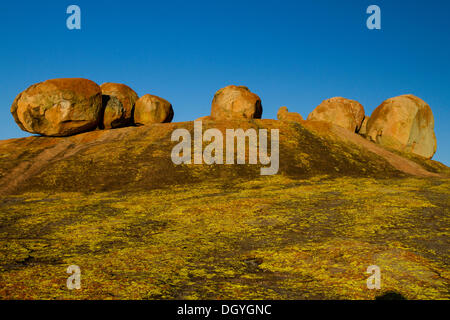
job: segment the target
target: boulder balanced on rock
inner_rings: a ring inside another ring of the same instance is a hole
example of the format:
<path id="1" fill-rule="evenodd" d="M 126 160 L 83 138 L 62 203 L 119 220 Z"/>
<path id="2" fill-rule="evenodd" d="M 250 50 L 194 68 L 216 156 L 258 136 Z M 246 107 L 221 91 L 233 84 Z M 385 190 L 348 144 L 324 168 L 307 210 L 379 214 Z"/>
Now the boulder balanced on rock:
<path id="1" fill-rule="evenodd" d="M 17 96 L 12 105 L 11 112 L 16 122 L 22 130 L 37 134 L 48 136 L 67 136 L 91 130 L 97 127 L 102 107 L 102 93 L 100 87 L 92 81 L 86 79 L 76 78 L 66 78 L 48 80 L 31 86 Z"/>
<path id="2" fill-rule="evenodd" d="M 134 114 L 134 120 L 135 124 L 141 125 L 145 125 L 155 123 L 168 123 L 172 121 L 174 114 L 172 106 L 169 102 L 164 99 L 153 95 L 147 94 L 143 96 L 136 102 Z"/>
<path id="3" fill-rule="evenodd" d="M 231 85 L 217 91 L 213 98 L 211 112 L 211 117 L 216 120 L 251 119 L 253 118 L 260 119 L 262 115 L 262 110 L 261 99 L 255 94 L 250 91 L 247 87 Z"/>
<path id="4" fill-rule="evenodd" d="M 363 121 L 365 113 L 363 106 L 359 102 L 341 97 L 336 97 L 326 100 L 325 100 L 310 113 L 307 120 L 314 120 L 330 122 L 345 128 L 353 132 L 358 132 Z"/>
<path id="5" fill-rule="evenodd" d="M 133 124 L 133 113 L 136 102 L 139 98 L 135 91 L 126 85 L 118 83 L 105 83 L 100 86 L 103 96 L 103 105 L 104 111 L 103 116 L 102 127 L 106 129 L 117 128 Z"/>
<path id="6" fill-rule="evenodd" d="M 367 123 L 367 137 L 371 140 L 382 145 L 403 151 L 413 153 L 430 159 L 436 151 L 437 145 L 434 129 L 434 118 L 431 109 L 428 104 L 419 98 L 413 95 L 402 95 L 385 101 L 375 109 Z"/>
<path id="7" fill-rule="evenodd" d="M 277 115 L 278 120 L 285 121 L 293 121 L 298 122 L 303 121 L 303 119 L 301 115 L 299 113 L 295 112 L 289 112 L 287 107 L 285 106 L 281 106 L 283 107 L 280 107 L 278 112 Z"/>

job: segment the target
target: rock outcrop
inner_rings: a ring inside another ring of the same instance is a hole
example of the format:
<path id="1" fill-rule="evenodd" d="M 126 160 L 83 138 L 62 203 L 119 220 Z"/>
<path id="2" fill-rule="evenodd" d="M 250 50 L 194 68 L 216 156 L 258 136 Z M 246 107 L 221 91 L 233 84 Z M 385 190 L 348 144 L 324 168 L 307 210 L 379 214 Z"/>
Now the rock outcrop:
<path id="1" fill-rule="evenodd" d="M 430 159 L 436 151 L 437 145 L 434 129 L 434 118 L 431 109 L 428 104 L 419 98 L 413 95 L 403 95 L 386 100 L 374 110 L 367 124 L 367 137 L 371 140 L 381 145 L 399 150 L 416 154 Z"/>
<path id="2" fill-rule="evenodd" d="M 16 122 L 22 130 L 32 133 L 48 136 L 67 136 L 92 130 L 97 127 L 102 107 L 102 93 L 100 87 L 92 81 L 86 79 L 76 78 L 65 78 L 48 80 L 31 86 L 17 96 L 12 105 L 11 112 Z"/>
<path id="3" fill-rule="evenodd" d="M 285 121 L 291 121 L 298 122 L 303 121 L 303 119 L 301 115 L 299 113 L 295 112 L 289 112 L 287 107 L 283 106 L 279 108 L 277 115 L 278 120 Z"/>
<path id="4" fill-rule="evenodd" d="M 39 135 L 60 137 L 68 136 L 93 130 L 97 128 L 106 129 L 128 126 L 133 124 L 142 125 L 157 123 L 168 123 L 172 121 L 174 114 L 172 106 L 167 100 L 153 95 L 147 94 L 140 98 L 129 86 L 117 83 L 105 83 L 100 86 L 90 80 L 79 78 L 62 78 L 49 80 L 32 85 L 16 97 L 11 107 L 11 112 L 16 122 L 22 130 Z M 382 146 L 418 155 L 430 159 L 436 151 L 437 145 L 434 129 L 434 119 L 430 106 L 414 95 L 403 95 L 385 101 L 374 111 L 370 118 L 365 116 L 364 108 L 359 102 L 341 97 L 337 97 L 325 100 L 310 113 L 307 120 L 314 120 L 323 122 L 303 122 L 305 124 L 330 126 L 332 124 L 359 134 Z M 230 85 L 217 91 L 212 102 L 211 115 L 202 117 L 196 120 L 233 120 L 260 119 L 262 115 L 261 99 L 246 87 Z M 276 115 L 279 121 L 287 121 L 302 122 L 304 118 L 298 113 L 289 111 L 287 107 L 281 107 Z"/>
<path id="5" fill-rule="evenodd" d="M 141 125 L 145 125 L 155 123 L 168 123 L 172 121 L 174 114 L 174 112 L 171 104 L 166 100 L 157 96 L 149 94 L 147 94 L 138 99 L 135 105 L 134 118 L 135 124 Z"/>
<path id="6" fill-rule="evenodd" d="M 359 102 L 341 97 L 336 97 L 325 100 L 310 113 L 307 119 L 308 120 L 326 121 L 343 127 L 353 132 L 358 132 L 364 119 L 365 114 L 363 106 Z"/>
<path id="7" fill-rule="evenodd" d="M 118 83 L 105 83 L 100 86 L 103 94 L 103 105 L 104 111 L 102 125 L 103 129 L 108 129 L 121 127 L 131 125 L 133 122 L 133 113 L 136 102 L 139 98 L 135 91 L 126 85 Z M 111 99 L 112 96 L 116 99 Z"/>
<path id="8" fill-rule="evenodd" d="M 211 112 L 211 117 L 214 119 L 226 120 L 241 119 L 260 119 L 262 115 L 262 108 L 261 99 L 255 94 L 250 91 L 247 87 L 230 85 L 217 91 L 213 98 Z"/>

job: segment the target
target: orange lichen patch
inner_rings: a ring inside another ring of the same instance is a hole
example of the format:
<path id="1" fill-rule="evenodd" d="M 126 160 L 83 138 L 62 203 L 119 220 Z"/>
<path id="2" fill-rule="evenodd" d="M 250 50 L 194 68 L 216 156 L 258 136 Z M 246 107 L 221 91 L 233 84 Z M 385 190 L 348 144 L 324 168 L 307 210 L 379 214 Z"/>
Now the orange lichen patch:
<path id="1" fill-rule="evenodd" d="M 74 90 L 79 93 L 84 95 L 89 96 L 97 95 L 98 91 L 98 85 L 94 82 L 90 80 L 81 78 L 60 78 L 58 79 L 50 79 L 36 85 L 33 85 L 27 90 L 30 95 L 39 94 L 43 92 L 50 91 L 69 91 L 68 94 Z"/>

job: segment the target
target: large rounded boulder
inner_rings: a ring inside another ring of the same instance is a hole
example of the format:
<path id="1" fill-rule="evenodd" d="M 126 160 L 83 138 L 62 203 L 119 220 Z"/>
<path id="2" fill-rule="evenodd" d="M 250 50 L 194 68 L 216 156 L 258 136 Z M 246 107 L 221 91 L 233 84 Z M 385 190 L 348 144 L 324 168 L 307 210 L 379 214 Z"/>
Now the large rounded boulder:
<path id="1" fill-rule="evenodd" d="M 247 87 L 230 85 L 217 91 L 213 98 L 211 112 L 211 118 L 219 120 L 248 119 L 260 119 L 262 115 L 262 108 L 261 99 L 255 94 L 250 91 Z"/>
<path id="2" fill-rule="evenodd" d="M 436 151 L 437 145 L 434 129 L 434 118 L 431 109 L 428 104 L 419 98 L 413 95 L 402 95 L 385 101 L 375 109 L 367 123 L 367 137 L 371 140 L 381 145 L 395 149 L 419 155 L 431 159 Z"/>
<path id="3" fill-rule="evenodd" d="M 358 132 L 362 124 L 365 114 L 363 106 L 357 101 L 339 97 L 335 97 L 330 99 L 325 100 L 310 113 L 307 119 L 308 120 L 326 121 L 343 127 L 353 132 Z"/>
<path id="4" fill-rule="evenodd" d="M 135 124 L 140 125 L 144 125 L 156 123 L 168 123 L 172 121 L 174 114 L 172 106 L 168 101 L 164 99 L 154 95 L 146 94 L 137 100 L 135 107 L 134 116 L 134 120 Z"/>
<path id="5" fill-rule="evenodd" d="M 97 84 L 90 80 L 78 78 L 65 78 L 48 80 L 31 86 L 17 96 L 12 105 L 11 112 L 16 122 L 22 130 L 32 133 L 48 136 L 67 136 L 92 130 L 97 127 L 102 107 L 102 95 L 100 87 Z"/>
<path id="6" fill-rule="evenodd" d="M 112 83 L 108 82 L 101 85 L 101 88 L 103 96 L 103 105 L 104 111 L 102 124 L 103 128 L 108 129 L 121 127 L 133 124 L 133 115 L 135 104 L 139 98 L 136 92 L 126 85 L 118 83 Z"/>

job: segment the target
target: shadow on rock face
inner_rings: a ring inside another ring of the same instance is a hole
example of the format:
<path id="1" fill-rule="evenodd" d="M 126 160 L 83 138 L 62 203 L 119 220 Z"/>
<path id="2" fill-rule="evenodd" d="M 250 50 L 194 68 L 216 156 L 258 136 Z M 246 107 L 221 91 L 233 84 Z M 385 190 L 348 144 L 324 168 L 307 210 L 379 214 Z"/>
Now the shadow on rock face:
<path id="1" fill-rule="evenodd" d="M 403 295 L 394 291 L 388 291 L 381 295 L 376 297 L 375 300 L 407 300 Z"/>
<path id="2" fill-rule="evenodd" d="M 104 123 L 103 125 L 104 119 L 104 113 L 107 105 L 110 99 L 110 96 L 108 95 L 102 95 L 102 107 L 99 115 L 98 126 L 99 129 L 104 129 Z"/>
<path id="3" fill-rule="evenodd" d="M 126 111 L 121 101 L 117 97 L 109 95 L 102 95 L 102 109 L 100 113 L 98 127 L 100 129 L 111 129 L 123 127 L 132 125 L 132 121 L 126 118 Z"/>

